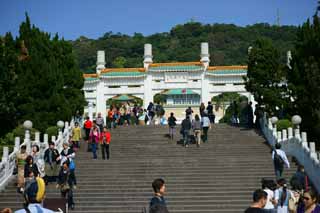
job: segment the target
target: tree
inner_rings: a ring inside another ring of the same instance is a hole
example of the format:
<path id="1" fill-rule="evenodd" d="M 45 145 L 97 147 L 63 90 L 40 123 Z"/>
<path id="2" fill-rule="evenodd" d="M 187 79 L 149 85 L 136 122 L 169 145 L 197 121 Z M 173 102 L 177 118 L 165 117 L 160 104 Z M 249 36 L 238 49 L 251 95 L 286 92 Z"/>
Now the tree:
<path id="1" fill-rule="evenodd" d="M 288 83 L 290 92 L 294 106 L 295 113 L 301 115 L 302 119 L 302 128 L 309 133 L 308 139 L 318 140 L 320 137 L 320 84 L 319 86 L 320 78 L 320 24 L 319 17 L 316 13 L 313 18 L 313 22 L 310 23 L 309 19 L 300 27 L 299 27 L 297 35 L 298 38 L 295 44 L 295 50 L 293 53 L 293 59 L 291 63 L 292 70 L 288 70 Z"/>
<path id="2" fill-rule="evenodd" d="M 285 73 L 280 58 L 279 52 L 272 44 L 270 40 L 261 38 L 256 41 L 251 49 L 249 54 L 248 65 L 248 70 L 247 75 L 245 78 L 246 83 L 245 84 L 246 89 L 253 94 L 256 101 L 261 105 L 265 105 L 266 111 L 274 115 L 279 109 L 287 108 L 288 100 L 286 95 L 287 87 L 285 81 Z"/>
<path id="3" fill-rule="evenodd" d="M 1 121 L 0 136 L 2 136 L 8 132 L 12 129 L 17 125 L 16 119 L 17 115 L 17 109 L 15 104 L 16 96 L 16 89 L 15 87 L 17 79 L 17 75 L 16 74 L 18 66 L 18 57 L 15 51 L 15 43 L 13 38 L 11 34 L 7 33 L 2 39 L 0 36 L 0 97 L 0 115 L 2 122 Z"/>
<path id="4" fill-rule="evenodd" d="M 116 58 L 112 64 L 113 64 L 113 67 L 118 68 L 124 68 L 126 63 L 126 59 L 124 57 L 120 56 Z"/>
<path id="5" fill-rule="evenodd" d="M 14 41 L 8 34 L 5 38 L 5 43 L 2 42 L 1 49 L 2 53 L 0 57 L 0 68 L 2 77 L 0 81 L 0 90 L 9 90 L 4 92 L 5 96 L 1 100 L 7 105 L 3 107 L 10 110 L 6 116 L 10 116 L 11 122 L 9 126 L 5 121 L 1 123 L 1 130 L 8 131 L 7 124 L 11 129 L 13 125 L 21 123 L 25 120 L 31 120 L 36 128 L 43 132 L 49 126 L 55 125 L 58 120 L 69 121 L 77 110 L 82 110 L 85 103 L 84 96 L 82 90 L 84 79 L 83 81 L 82 73 L 79 69 L 72 51 L 72 45 L 68 42 L 61 39 L 56 35 L 52 38 L 50 34 L 41 31 L 32 25 L 27 14 L 26 19 L 20 26 L 19 35 Z M 9 110 L 1 110 L 1 113 Z M 0 116 L 8 121 L 6 117 Z M 14 96 L 10 93 L 13 92 Z"/>

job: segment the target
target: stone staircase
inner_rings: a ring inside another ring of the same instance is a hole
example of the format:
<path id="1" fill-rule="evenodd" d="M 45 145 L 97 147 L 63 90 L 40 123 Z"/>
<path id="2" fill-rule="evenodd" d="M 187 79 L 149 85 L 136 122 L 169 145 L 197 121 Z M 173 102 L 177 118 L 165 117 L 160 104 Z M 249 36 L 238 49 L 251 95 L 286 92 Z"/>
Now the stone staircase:
<path id="1" fill-rule="evenodd" d="M 214 126 L 209 132 L 209 142 L 198 148 L 193 144 L 186 149 L 176 142 L 180 137 L 178 129 L 176 133 L 175 140 L 171 141 L 165 136 L 168 131 L 168 127 L 150 126 L 122 127 L 112 130 L 111 155 L 111 160 L 102 160 L 98 149 L 98 160 L 91 159 L 92 154 L 85 152 L 85 145 L 77 154 L 76 161 L 77 167 L 76 174 L 78 183 L 77 188 L 74 192 L 76 207 L 72 212 L 78 213 L 87 212 L 98 213 L 102 212 L 113 213 L 140 213 L 142 208 L 147 205 L 153 194 L 151 184 L 154 179 L 160 177 L 165 179 L 167 192 L 166 196 L 169 212 L 197 213 L 214 212 L 242 212 L 250 204 L 253 191 L 260 187 L 260 178 L 274 178 L 274 174 L 269 147 L 265 144 L 265 140 L 252 130 L 245 130 L 221 124 Z M 15 210 L 21 207 L 22 199 L 21 195 L 17 194 L 13 182 L 0 195 L 0 208 L 9 207 Z M 59 197 L 59 192 L 52 183 L 47 189 L 47 197 Z M 284 176 L 289 177 L 294 172 L 295 168 L 285 171 Z"/>

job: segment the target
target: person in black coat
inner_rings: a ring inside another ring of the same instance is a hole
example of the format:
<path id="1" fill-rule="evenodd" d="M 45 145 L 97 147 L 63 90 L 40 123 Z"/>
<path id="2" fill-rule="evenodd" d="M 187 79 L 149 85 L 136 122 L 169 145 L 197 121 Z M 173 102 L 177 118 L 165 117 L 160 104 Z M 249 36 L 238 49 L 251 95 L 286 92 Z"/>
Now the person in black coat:
<path id="1" fill-rule="evenodd" d="M 26 159 L 26 163 L 24 169 L 24 176 L 25 178 L 29 177 L 30 172 L 33 172 L 35 178 L 36 177 L 39 175 L 39 171 L 37 166 L 33 161 L 33 157 L 29 155 Z"/>
<path id="2" fill-rule="evenodd" d="M 49 143 L 49 147 L 45 152 L 44 156 L 45 166 L 45 175 L 44 179 L 46 183 L 47 185 L 48 183 L 49 182 L 55 182 L 59 171 L 60 163 L 60 155 L 57 149 L 55 149 L 55 144 L 52 142 Z"/>

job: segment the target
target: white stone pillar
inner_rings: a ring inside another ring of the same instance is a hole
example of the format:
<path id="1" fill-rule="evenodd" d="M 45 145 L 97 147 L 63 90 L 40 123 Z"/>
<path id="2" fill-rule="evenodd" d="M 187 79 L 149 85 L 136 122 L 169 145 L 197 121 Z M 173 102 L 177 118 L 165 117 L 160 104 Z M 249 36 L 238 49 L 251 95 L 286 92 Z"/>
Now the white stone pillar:
<path id="1" fill-rule="evenodd" d="M 277 141 L 279 144 L 282 140 L 282 136 L 281 131 L 278 131 L 277 134 Z"/>
<path id="2" fill-rule="evenodd" d="M 143 64 L 144 62 L 144 68 L 148 70 L 149 66 L 149 65 L 153 63 L 153 59 L 151 58 L 153 58 L 152 51 L 152 45 L 150 44 L 145 44 L 144 47 L 144 59 Z"/>
<path id="3" fill-rule="evenodd" d="M 307 142 L 307 133 L 306 132 L 302 132 L 302 142 Z"/>
<path id="4" fill-rule="evenodd" d="M 51 142 L 54 142 L 54 144 L 56 140 L 56 136 L 52 135 L 51 138 Z"/>
<path id="5" fill-rule="evenodd" d="M 15 137 L 15 142 L 14 151 L 19 151 L 20 149 L 20 137 Z"/>
<path id="6" fill-rule="evenodd" d="M 210 96 L 209 85 L 209 81 L 207 77 L 206 76 L 206 71 L 205 69 L 201 75 L 201 102 L 202 102 L 206 105 L 207 105 L 208 101 L 211 101 Z"/>
<path id="7" fill-rule="evenodd" d="M 30 154 L 31 152 L 31 145 L 30 136 L 30 132 L 29 130 L 25 130 L 25 135 L 24 142 L 26 146 L 26 153 Z"/>
<path id="8" fill-rule="evenodd" d="M 315 142 L 311 142 L 309 143 L 310 145 L 310 157 L 317 160 L 318 155 L 317 157 Z"/>
<path id="9" fill-rule="evenodd" d="M 294 137 L 300 140 L 301 139 L 300 134 L 300 129 L 295 129 L 294 132 L 294 134 L 295 132 Z"/>
<path id="10" fill-rule="evenodd" d="M 9 156 L 9 148 L 7 147 L 3 147 L 2 162 L 6 162 L 8 160 Z"/>
<path id="11" fill-rule="evenodd" d="M 288 129 L 288 139 L 291 139 L 293 136 L 293 130 L 290 126 Z"/>
<path id="12" fill-rule="evenodd" d="M 104 94 L 105 93 L 104 90 L 105 90 L 104 83 L 102 79 L 101 78 L 97 85 L 96 96 L 96 115 L 100 112 L 103 119 L 104 119 L 104 123 L 106 124 L 106 117 L 107 113 L 106 106 L 106 100 Z"/>
<path id="13" fill-rule="evenodd" d="M 100 51 L 102 50 L 98 51 L 97 52 L 97 63 L 96 72 L 99 76 L 101 72 L 104 68 L 105 70 L 105 51 Z"/>
<path id="14" fill-rule="evenodd" d="M 149 103 L 149 102 L 153 102 L 152 87 L 152 75 L 148 72 L 146 72 L 146 76 L 144 80 L 144 100 L 143 98 L 144 103 L 143 103 L 145 110 L 148 107 Z"/>
<path id="15" fill-rule="evenodd" d="M 40 148 L 40 132 L 35 132 L 35 138 L 34 145 L 38 145 Z"/>
<path id="16" fill-rule="evenodd" d="M 93 104 L 94 103 L 90 102 L 88 104 L 88 115 L 91 121 L 93 120 Z"/>
<path id="17" fill-rule="evenodd" d="M 288 130 L 284 129 L 282 131 L 282 137 L 283 141 L 287 140 L 287 131 Z"/>
<path id="18" fill-rule="evenodd" d="M 209 52 L 209 46 L 207 42 L 202 42 L 201 45 L 201 56 L 200 54 L 201 59 L 200 60 L 203 64 L 206 70 L 208 67 L 210 62 L 210 58 L 208 57 L 210 57 Z"/>

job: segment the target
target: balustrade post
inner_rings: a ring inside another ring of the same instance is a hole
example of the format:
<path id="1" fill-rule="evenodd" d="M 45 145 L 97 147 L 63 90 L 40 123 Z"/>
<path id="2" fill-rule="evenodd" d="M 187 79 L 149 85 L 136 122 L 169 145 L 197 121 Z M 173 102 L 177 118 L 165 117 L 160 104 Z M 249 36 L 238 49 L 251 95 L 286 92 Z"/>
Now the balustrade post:
<path id="1" fill-rule="evenodd" d="M 300 133 L 300 129 L 295 129 L 294 132 L 295 132 L 294 137 L 299 140 L 301 139 Z"/>
<path id="2" fill-rule="evenodd" d="M 311 142 L 309 143 L 310 145 L 310 157 L 317 160 L 318 155 L 317 157 L 315 142 Z"/>
<path id="3" fill-rule="evenodd" d="M 34 145 L 38 145 L 40 147 L 38 148 L 42 148 L 40 146 L 40 132 L 35 132 L 35 138 Z"/>
<path id="4" fill-rule="evenodd" d="M 26 129 L 25 134 L 24 142 L 26 146 L 26 153 L 30 154 L 31 152 L 31 143 L 30 136 L 30 132 L 31 131 L 27 130 Z"/>
<path id="5" fill-rule="evenodd" d="M 277 141 L 279 144 L 282 140 L 282 135 L 281 131 L 278 131 L 277 134 Z"/>
<path id="6" fill-rule="evenodd" d="M 26 145 L 26 151 L 29 155 L 31 152 L 31 147 L 30 132 L 31 128 L 32 130 L 32 125 L 33 125 L 31 121 L 30 120 L 26 120 L 23 124 L 23 126 L 25 129 L 25 136 L 24 141 Z"/>
<path id="7" fill-rule="evenodd" d="M 9 148 L 5 146 L 4 148 L 3 146 L 3 153 L 2 158 L 2 162 L 6 162 L 8 160 L 9 152 Z"/>
<path id="8" fill-rule="evenodd" d="M 19 151 L 20 149 L 20 137 L 15 137 L 15 142 L 14 151 Z"/>
<path id="9" fill-rule="evenodd" d="M 294 138 L 293 137 L 293 130 L 290 126 L 288 129 L 288 139 Z"/>
<path id="10" fill-rule="evenodd" d="M 7 147 L 3 147 L 3 149 L 2 162 L 4 162 L 5 166 L 5 176 L 8 176 L 9 174 L 10 167 L 8 166 L 10 166 L 9 163 L 9 148 Z"/>
<path id="11" fill-rule="evenodd" d="M 54 143 L 56 142 L 56 137 L 57 136 L 53 135 L 51 137 L 51 142 L 55 142 Z"/>
<path id="12" fill-rule="evenodd" d="M 302 137 L 302 143 L 305 142 L 307 142 L 307 133 L 305 132 L 303 132 L 301 133 Z"/>
<path id="13" fill-rule="evenodd" d="M 44 144 L 46 150 L 49 146 L 48 141 L 48 134 L 44 134 L 44 139 L 43 137 L 44 140 Z"/>
<path id="14" fill-rule="evenodd" d="M 287 140 L 287 131 L 288 130 L 284 129 L 282 131 L 282 139 L 283 141 Z"/>
<path id="15" fill-rule="evenodd" d="M 271 118 L 269 118 L 268 121 L 268 127 L 269 129 L 273 129 L 273 124 L 272 126 Z"/>

